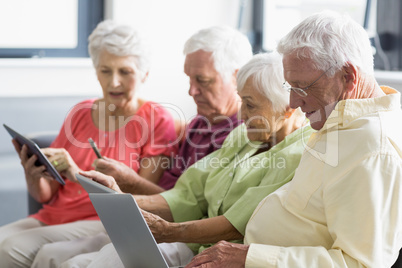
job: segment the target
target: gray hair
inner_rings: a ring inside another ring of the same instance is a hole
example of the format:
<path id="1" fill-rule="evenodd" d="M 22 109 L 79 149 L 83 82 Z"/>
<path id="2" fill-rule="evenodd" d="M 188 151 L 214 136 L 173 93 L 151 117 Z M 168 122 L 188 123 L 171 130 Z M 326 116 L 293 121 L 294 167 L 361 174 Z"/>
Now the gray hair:
<path id="1" fill-rule="evenodd" d="M 314 67 L 318 70 L 325 71 L 332 67 L 328 72 L 327 76 L 332 77 L 336 72 L 349 63 L 358 67 L 364 73 L 371 75 L 374 73 L 374 66 L 372 50 L 368 35 L 365 29 L 347 15 L 343 15 L 330 11 L 324 11 L 308 17 L 294 28 L 284 37 L 279 41 L 277 49 L 280 54 L 287 55 L 296 52 L 299 59 L 310 58 L 314 63 Z"/>
<path id="2" fill-rule="evenodd" d="M 95 68 L 98 66 L 100 53 L 104 48 L 110 53 L 119 56 L 134 56 L 137 68 L 138 68 L 143 76 L 149 71 L 150 63 L 150 58 L 149 51 L 147 46 L 140 37 L 138 32 L 128 25 L 122 25 L 110 20 L 104 20 L 106 21 L 100 22 L 88 38 L 89 43 L 88 50 Z"/>
<path id="3" fill-rule="evenodd" d="M 234 29 L 226 26 L 215 26 L 209 28 L 203 29 L 191 36 L 186 42 L 184 46 L 183 53 L 185 55 L 193 53 L 199 50 L 202 50 L 208 52 L 212 52 L 212 57 L 216 71 L 221 75 L 225 83 L 229 82 L 230 76 L 248 61 L 252 56 L 252 49 L 249 41 L 245 35 Z"/>
<path id="4" fill-rule="evenodd" d="M 289 104 L 289 92 L 281 87 L 284 81 L 282 58 L 276 51 L 271 53 L 254 54 L 253 58 L 240 69 L 237 74 L 237 87 L 239 92 L 243 89 L 246 82 L 249 78 L 252 78 L 254 89 L 264 95 L 272 104 L 273 110 L 277 112 L 285 111 Z"/>

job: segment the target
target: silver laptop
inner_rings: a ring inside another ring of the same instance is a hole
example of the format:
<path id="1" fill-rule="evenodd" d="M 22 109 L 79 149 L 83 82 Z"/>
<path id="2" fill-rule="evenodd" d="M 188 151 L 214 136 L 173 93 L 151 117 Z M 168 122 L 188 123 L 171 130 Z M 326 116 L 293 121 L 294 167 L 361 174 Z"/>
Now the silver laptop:
<path id="1" fill-rule="evenodd" d="M 97 193 L 91 193 L 89 196 L 119 256 L 125 267 L 141 267 L 158 268 L 169 267 L 162 254 L 134 198 L 131 194 L 119 194 Z"/>
<path id="2" fill-rule="evenodd" d="M 101 184 L 86 177 L 79 174 L 75 174 L 76 177 L 78 181 L 85 190 L 89 193 L 108 193 L 117 194 L 117 192 Z"/>

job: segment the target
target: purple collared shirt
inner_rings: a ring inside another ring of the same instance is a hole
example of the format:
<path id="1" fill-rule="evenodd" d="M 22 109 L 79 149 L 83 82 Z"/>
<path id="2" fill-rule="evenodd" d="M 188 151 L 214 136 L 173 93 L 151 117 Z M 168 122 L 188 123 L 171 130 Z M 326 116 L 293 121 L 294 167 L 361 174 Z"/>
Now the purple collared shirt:
<path id="1" fill-rule="evenodd" d="M 185 133 L 185 140 L 181 143 L 178 154 L 173 160 L 171 169 L 165 171 L 159 181 L 158 185 L 167 190 L 173 187 L 178 179 L 184 171 L 194 163 L 207 155 L 221 147 L 227 135 L 242 122 L 242 121 L 237 118 L 237 114 L 235 114 L 230 117 L 227 117 L 217 124 L 213 125 L 203 116 L 198 116 L 193 119 L 187 127 Z"/>

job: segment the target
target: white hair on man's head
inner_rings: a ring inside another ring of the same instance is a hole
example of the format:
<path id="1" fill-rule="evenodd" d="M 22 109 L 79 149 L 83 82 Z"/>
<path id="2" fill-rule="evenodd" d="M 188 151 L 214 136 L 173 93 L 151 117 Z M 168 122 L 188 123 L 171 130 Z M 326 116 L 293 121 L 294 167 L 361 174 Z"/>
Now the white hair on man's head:
<path id="1" fill-rule="evenodd" d="M 284 55 L 288 55 L 295 52 L 298 58 L 310 58 L 314 63 L 316 69 L 324 71 L 332 67 L 327 73 L 329 77 L 333 76 L 337 70 L 348 64 L 351 64 L 357 67 L 364 73 L 371 75 L 374 73 L 374 64 L 372 50 L 368 35 L 364 28 L 347 15 L 343 15 L 330 11 L 324 11 L 315 14 L 307 18 L 295 27 L 284 37 L 279 42 L 277 48 L 278 52 Z"/>
<path id="2" fill-rule="evenodd" d="M 134 56 L 136 63 L 136 67 L 140 70 L 142 75 L 144 75 L 149 71 L 150 65 L 150 52 L 148 47 L 140 37 L 139 33 L 130 26 L 117 23 L 111 20 L 106 20 L 99 23 L 88 38 L 89 43 L 88 50 L 95 67 L 97 67 L 99 63 L 99 58 L 100 52 L 104 49 L 110 53 L 119 56 Z"/>
<path id="3" fill-rule="evenodd" d="M 272 104 L 274 111 L 280 112 L 285 111 L 289 104 L 289 92 L 282 87 L 284 80 L 282 58 L 277 52 L 273 52 L 269 53 L 255 54 L 252 59 L 242 67 L 240 69 L 237 74 L 237 83 L 239 92 L 243 89 L 246 82 L 250 77 L 253 82 L 253 88 L 265 96 Z"/>
<path id="4" fill-rule="evenodd" d="M 189 38 L 184 45 L 183 54 L 187 55 L 195 52 L 201 50 L 212 53 L 212 57 L 214 61 L 214 66 L 216 70 L 222 77 L 225 82 L 229 82 L 230 76 L 248 61 L 252 56 L 252 49 L 249 41 L 245 35 L 230 27 L 224 26 L 216 26 L 200 30 Z"/>

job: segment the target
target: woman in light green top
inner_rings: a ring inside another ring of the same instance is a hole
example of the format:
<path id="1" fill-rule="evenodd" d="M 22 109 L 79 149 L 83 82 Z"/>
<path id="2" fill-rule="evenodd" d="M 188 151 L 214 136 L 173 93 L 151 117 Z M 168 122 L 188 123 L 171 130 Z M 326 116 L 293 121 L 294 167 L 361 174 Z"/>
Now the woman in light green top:
<path id="1" fill-rule="evenodd" d="M 309 126 L 303 126 L 305 119 L 300 111 L 288 108 L 289 92 L 282 89 L 283 75 L 281 57 L 275 53 L 257 55 L 238 72 L 238 88 L 242 103 L 239 114 L 245 122 L 231 132 L 220 149 L 198 161 L 181 176 L 173 189 L 157 195 L 149 196 L 135 196 L 138 204 L 144 211 L 144 216 L 157 242 L 169 242 L 158 244 L 170 266 L 186 265 L 193 256 L 207 247 L 221 240 L 242 242 L 246 224 L 255 208 L 262 199 L 292 179 L 295 170 L 298 165 L 304 146 L 312 131 Z M 96 254 L 91 263 L 93 267 L 107 266 L 112 267 L 122 266 L 117 254 L 110 244 L 103 248 L 100 254 Z M 117 191 L 121 192 L 113 178 L 93 171 L 83 174 Z M 116 229 L 120 224 L 116 222 Z"/>

